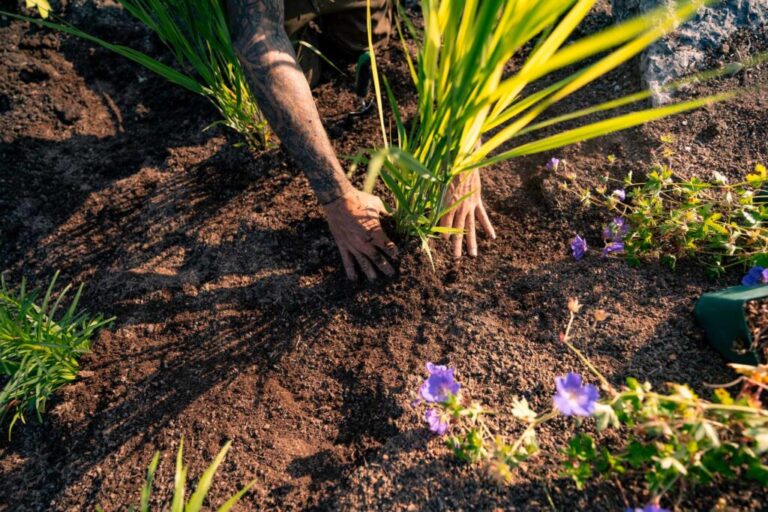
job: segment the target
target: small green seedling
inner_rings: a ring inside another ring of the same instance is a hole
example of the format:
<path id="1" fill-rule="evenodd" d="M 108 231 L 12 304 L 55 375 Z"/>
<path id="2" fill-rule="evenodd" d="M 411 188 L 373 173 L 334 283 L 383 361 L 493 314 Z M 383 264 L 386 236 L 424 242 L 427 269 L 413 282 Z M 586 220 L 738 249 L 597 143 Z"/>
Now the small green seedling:
<path id="1" fill-rule="evenodd" d="M 217 455 L 211 464 L 204 472 L 198 481 L 197 485 L 187 501 L 186 496 L 187 475 L 188 469 L 183 463 L 183 438 L 179 443 L 179 448 L 177 452 L 173 494 L 169 512 L 200 512 L 203 508 L 209 491 L 212 485 L 216 471 L 224 459 L 231 445 L 231 441 L 227 442 Z M 146 482 L 141 491 L 140 503 L 138 507 L 128 507 L 129 512 L 151 512 L 150 503 L 155 473 L 159 464 L 160 452 L 156 452 L 147 470 Z M 255 484 L 257 480 L 253 480 L 234 495 L 218 508 L 216 512 L 229 512 Z M 96 511 L 103 512 L 103 508 L 99 505 Z"/>

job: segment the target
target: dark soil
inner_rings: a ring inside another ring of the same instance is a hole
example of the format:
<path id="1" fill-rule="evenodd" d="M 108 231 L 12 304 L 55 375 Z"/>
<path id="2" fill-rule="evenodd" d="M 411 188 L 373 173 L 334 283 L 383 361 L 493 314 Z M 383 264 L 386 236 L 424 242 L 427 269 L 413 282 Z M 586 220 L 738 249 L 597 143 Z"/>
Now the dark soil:
<path id="1" fill-rule="evenodd" d="M 752 342 L 750 350 L 755 350 L 759 356 L 762 364 L 768 361 L 768 300 L 762 299 L 746 302 L 744 306 L 747 324 L 752 338 Z"/>
<path id="2" fill-rule="evenodd" d="M 14 22 L 0 21 L 0 263 L 14 284 L 23 276 L 42 286 L 59 269 L 64 282 L 87 283 L 83 306 L 118 318 L 114 327 L 101 332 L 82 365 L 85 377 L 58 392 L 42 424 L 29 423 L 0 441 L 0 510 L 90 510 L 99 502 L 110 512 L 136 502 L 153 451 L 163 451 L 154 500 L 168 499 L 176 445 L 183 435 L 191 475 L 198 475 L 228 438 L 234 444 L 210 494 L 216 504 L 252 478 L 258 482 L 239 509 L 528 510 L 590 510 L 620 510 L 646 501 L 637 482 L 589 486 L 583 493 L 557 474 L 558 452 L 576 425 L 559 421 L 541 431 L 544 455 L 532 461 L 509 487 L 497 488 L 479 469 L 455 462 L 410 406 L 427 361 L 451 364 L 471 397 L 497 409 L 509 405 L 513 394 L 525 396 L 538 411 L 549 405 L 555 376 L 585 369 L 556 339 L 566 319 L 565 300 L 575 295 L 589 308 L 604 308 L 611 316 L 595 330 L 579 320 L 575 341 L 614 383 L 631 374 L 660 385 L 669 380 L 687 382 L 704 394 L 703 383 L 730 381 L 733 376 L 693 322 L 692 307 L 700 293 L 738 282 L 742 268 L 712 282 L 701 269 L 680 262 L 675 273 L 653 262 L 633 269 L 620 260 L 590 256 L 576 263 L 568 255 L 568 240 L 579 232 L 597 247 L 603 212 L 585 210 L 543 170 L 549 153 L 502 164 L 484 174 L 484 196 L 500 238 L 493 243 L 483 239 L 479 258 L 451 261 L 436 243 L 434 272 L 419 250 L 404 242 L 399 277 L 371 285 L 346 283 L 337 253 L 313 195 L 299 168 L 279 148 L 254 156 L 232 146 L 238 139 L 217 129 L 203 131 L 217 116 L 206 102 L 97 47 Z M 744 176 L 756 162 L 768 162 L 768 96 L 758 90 L 731 102 L 559 151 L 575 172 L 594 175 L 641 172 L 659 157 L 660 134 L 673 134 L 675 151 L 668 162 L 683 174 Z M 376 115 L 349 117 L 358 106 L 350 79 L 330 74 L 314 93 L 338 153 L 351 155 L 378 142 Z M 722 495 L 727 510 L 765 510 L 766 492 L 745 481 L 684 494 L 679 510 L 710 510 Z M 168 60 L 158 42 L 119 12 L 105 8 L 84 27 Z M 633 62 L 557 108 L 557 112 L 579 108 L 641 87 Z M 380 56 L 407 114 L 414 110 L 404 63 L 395 47 Z M 747 71 L 697 93 L 768 82 L 768 68 Z M 610 13 L 603 7 L 585 25 L 589 31 L 610 22 Z"/>

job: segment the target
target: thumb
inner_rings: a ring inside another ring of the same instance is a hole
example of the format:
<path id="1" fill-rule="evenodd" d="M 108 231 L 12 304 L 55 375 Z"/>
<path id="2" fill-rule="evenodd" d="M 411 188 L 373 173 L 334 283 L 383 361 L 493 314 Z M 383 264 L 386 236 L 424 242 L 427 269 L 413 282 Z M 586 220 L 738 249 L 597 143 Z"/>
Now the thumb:
<path id="1" fill-rule="evenodd" d="M 380 198 L 376 196 L 374 196 L 371 202 L 372 207 L 378 214 L 383 215 L 389 215 L 389 212 L 384 204 Z"/>

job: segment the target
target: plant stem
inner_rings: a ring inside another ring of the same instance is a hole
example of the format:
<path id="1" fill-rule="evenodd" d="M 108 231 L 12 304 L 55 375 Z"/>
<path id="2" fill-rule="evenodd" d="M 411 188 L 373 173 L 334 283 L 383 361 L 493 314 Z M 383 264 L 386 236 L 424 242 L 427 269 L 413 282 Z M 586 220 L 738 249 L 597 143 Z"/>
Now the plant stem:
<path id="1" fill-rule="evenodd" d="M 711 403 L 703 401 L 695 401 L 676 398 L 651 392 L 643 393 L 644 396 L 653 398 L 659 401 L 664 401 L 692 407 L 697 407 L 705 411 L 719 411 L 738 412 L 757 415 L 763 417 L 768 418 L 768 411 L 747 406 Z M 623 396 L 634 396 L 639 398 L 639 393 L 632 391 L 628 391 L 620 394 L 614 398 L 611 403 L 614 403 Z"/>
<path id="2" fill-rule="evenodd" d="M 531 432 L 535 430 L 538 426 L 558 416 L 558 411 L 553 410 L 540 416 L 530 423 L 524 431 L 518 438 L 512 446 L 512 453 L 516 453 L 520 447 L 523 441 L 527 436 Z"/>
<path id="3" fill-rule="evenodd" d="M 575 313 L 570 312 L 570 316 L 562 341 L 589 369 L 601 382 L 605 389 L 613 394 L 616 393 L 613 387 L 603 375 L 592 364 L 581 351 L 574 346 L 569 340 L 571 327 L 575 318 Z"/>

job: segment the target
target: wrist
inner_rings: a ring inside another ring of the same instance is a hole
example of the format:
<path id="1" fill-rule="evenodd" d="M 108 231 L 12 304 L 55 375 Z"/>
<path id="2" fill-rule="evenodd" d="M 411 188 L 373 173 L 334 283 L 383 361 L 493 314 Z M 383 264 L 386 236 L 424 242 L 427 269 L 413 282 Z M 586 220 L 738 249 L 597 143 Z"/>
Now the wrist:
<path id="1" fill-rule="evenodd" d="M 341 179 L 333 188 L 324 190 L 317 190 L 316 193 L 320 205 L 324 207 L 328 206 L 349 195 L 356 190 L 345 176 L 342 181 Z"/>

